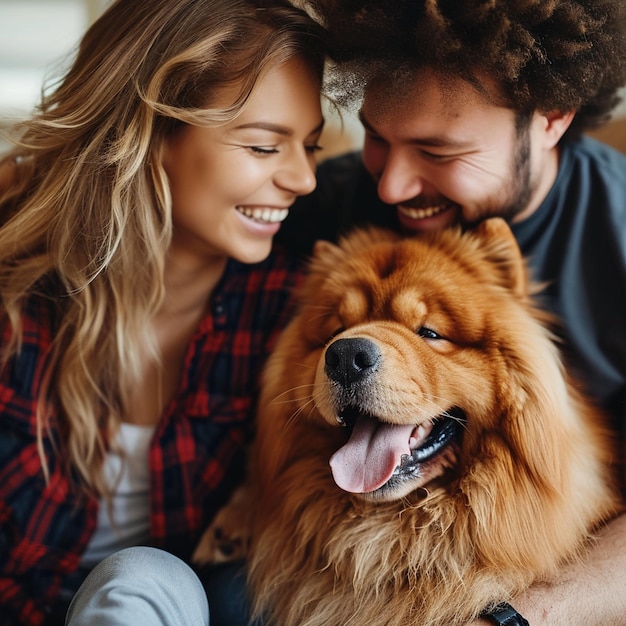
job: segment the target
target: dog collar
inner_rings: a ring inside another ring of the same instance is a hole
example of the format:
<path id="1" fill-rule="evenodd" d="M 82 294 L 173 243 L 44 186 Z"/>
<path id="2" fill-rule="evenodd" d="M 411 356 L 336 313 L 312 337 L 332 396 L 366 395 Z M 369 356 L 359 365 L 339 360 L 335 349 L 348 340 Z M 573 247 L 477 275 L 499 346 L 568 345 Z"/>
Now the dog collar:
<path id="1" fill-rule="evenodd" d="M 528 621 L 520 614 L 508 603 L 502 603 L 481 614 L 481 617 L 491 620 L 495 624 L 502 626 L 530 626 Z"/>

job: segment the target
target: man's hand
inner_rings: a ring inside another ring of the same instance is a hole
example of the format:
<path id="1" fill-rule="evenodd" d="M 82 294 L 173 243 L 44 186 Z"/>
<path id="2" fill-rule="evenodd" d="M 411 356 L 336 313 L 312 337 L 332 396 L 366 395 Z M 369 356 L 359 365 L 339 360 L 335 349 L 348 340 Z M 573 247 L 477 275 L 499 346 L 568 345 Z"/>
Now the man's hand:
<path id="1" fill-rule="evenodd" d="M 528 620 L 530 626 L 626 626 L 626 514 L 614 520 L 602 530 L 584 558 L 564 568 L 558 578 L 551 583 L 536 584 L 510 603 Z M 489 620 L 479 619 L 472 622 L 466 626 L 489 626 Z"/>

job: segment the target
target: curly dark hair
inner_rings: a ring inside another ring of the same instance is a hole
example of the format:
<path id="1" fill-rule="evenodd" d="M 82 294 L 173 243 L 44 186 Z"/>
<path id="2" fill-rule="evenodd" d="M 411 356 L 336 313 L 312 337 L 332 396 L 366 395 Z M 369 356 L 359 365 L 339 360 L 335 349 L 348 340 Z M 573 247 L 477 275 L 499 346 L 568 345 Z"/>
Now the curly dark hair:
<path id="1" fill-rule="evenodd" d="M 605 122 L 620 99 L 617 92 L 626 82 L 626 2 L 622 0 L 308 0 L 309 9 L 324 23 L 330 34 L 341 95 L 348 97 L 367 81 L 377 76 L 390 76 L 402 68 L 414 71 L 429 66 L 442 77 L 476 80 L 486 75 L 497 84 L 505 105 L 523 114 L 554 111 L 578 111 L 568 135 L 577 134 Z"/>

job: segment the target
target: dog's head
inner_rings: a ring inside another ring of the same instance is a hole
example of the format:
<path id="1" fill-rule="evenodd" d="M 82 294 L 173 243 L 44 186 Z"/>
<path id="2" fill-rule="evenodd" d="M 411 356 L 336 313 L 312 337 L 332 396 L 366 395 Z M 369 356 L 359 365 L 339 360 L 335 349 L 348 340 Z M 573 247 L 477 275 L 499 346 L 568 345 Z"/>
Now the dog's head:
<path id="1" fill-rule="evenodd" d="M 463 462 L 463 443 L 468 420 L 472 420 L 471 432 L 494 427 L 502 411 L 498 395 L 505 392 L 502 377 L 504 350 L 518 332 L 528 299 L 526 273 L 519 250 L 505 222 L 491 219 L 469 235 L 453 231 L 417 239 L 403 239 L 379 233 L 361 233 L 338 248 L 320 244 L 317 251 L 317 272 L 323 264 L 331 264 L 320 287 L 319 302 L 329 307 L 323 327 L 329 334 L 317 364 L 313 397 L 321 417 L 346 429 L 347 441 L 330 459 L 334 480 L 344 490 L 384 499 L 396 499 L 434 482 L 456 477 Z"/>
<path id="2" fill-rule="evenodd" d="M 330 460 L 334 480 L 341 489 L 372 499 L 393 500 L 437 484 L 450 484 L 488 453 L 486 432 L 504 439 L 508 450 L 527 464 L 543 452 L 549 438 L 541 437 L 546 424 L 521 425 L 512 417 L 533 393 L 545 408 L 567 396 L 558 357 L 548 335 L 531 306 L 526 268 L 510 229 L 503 220 L 495 218 L 466 233 L 455 230 L 409 239 L 381 230 L 358 231 L 337 245 L 319 242 L 312 261 L 309 279 L 301 294 L 301 308 L 287 339 L 291 361 L 305 367 L 290 367 L 291 382 L 301 389 L 312 383 L 312 404 L 304 398 L 300 412 L 342 432 L 340 445 Z"/>

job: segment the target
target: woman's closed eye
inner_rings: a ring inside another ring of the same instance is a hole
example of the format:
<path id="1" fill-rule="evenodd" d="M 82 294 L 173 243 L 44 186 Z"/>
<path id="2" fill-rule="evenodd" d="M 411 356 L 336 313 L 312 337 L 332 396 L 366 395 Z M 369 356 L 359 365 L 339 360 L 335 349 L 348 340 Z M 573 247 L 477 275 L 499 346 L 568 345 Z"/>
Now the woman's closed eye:
<path id="1" fill-rule="evenodd" d="M 263 155 L 275 154 L 279 152 L 276 147 L 268 146 L 247 146 L 249 150 L 256 154 Z"/>
<path id="2" fill-rule="evenodd" d="M 306 149 L 307 153 L 313 154 L 319 151 L 323 150 L 323 147 L 316 143 L 317 144 L 307 145 L 305 147 L 305 151 Z"/>
<path id="3" fill-rule="evenodd" d="M 280 153 L 278 147 L 268 146 L 247 146 L 247 148 L 255 154 L 262 155 L 267 155 Z M 321 145 L 315 144 L 304 146 L 305 151 L 309 154 L 313 154 L 323 149 Z"/>

